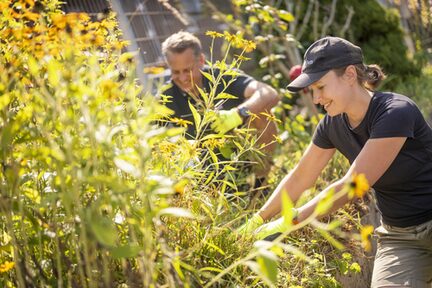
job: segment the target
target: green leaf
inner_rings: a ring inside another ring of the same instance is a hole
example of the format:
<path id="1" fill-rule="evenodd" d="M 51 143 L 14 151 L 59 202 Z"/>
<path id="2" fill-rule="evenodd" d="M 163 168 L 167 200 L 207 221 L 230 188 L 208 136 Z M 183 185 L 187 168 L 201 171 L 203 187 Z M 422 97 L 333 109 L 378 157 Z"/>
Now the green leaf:
<path id="1" fill-rule="evenodd" d="M 343 250 L 344 249 L 344 245 L 333 237 L 330 233 L 322 229 L 317 229 L 322 236 L 331 244 L 336 248 L 339 250 Z"/>
<path id="2" fill-rule="evenodd" d="M 204 71 L 201 71 L 201 72 L 205 77 L 206 78 L 212 83 L 214 83 L 214 80 L 212 75 L 211 74 Z"/>
<path id="3" fill-rule="evenodd" d="M 327 226 L 328 231 L 329 230 L 333 230 L 341 226 L 342 224 L 342 222 L 341 221 L 336 219 L 336 220 L 331 221 Z"/>
<path id="4" fill-rule="evenodd" d="M 284 190 L 281 197 L 282 199 L 282 209 L 281 214 L 283 217 L 284 221 L 284 225 L 288 227 L 292 225 L 292 220 L 294 217 L 294 210 L 293 212 L 294 205 L 287 192 L 285 191 Z"/>
<path id="5" fill-rule="evenodd" d="M 275 284 L 277 280 L 278 270 L 277 258 L 275 254 L 267 250 L 262 250 L 257 258 L 257 262 L 259 266 L 260 276 L 267 280 L 267 282 L 269 282 L 273 284 Z"/>
<path id="6" fill-rule="evenodd" d="M 177 273 L 181 280 L 184 280 L 184 274 L 181 269 L 181 262 L 179 258 L 180 257 L 174 257 L 173 261 L 172 259 L 172 264 Z"/>
<path id="7" fill-rule="evenodd" d="M 207 135 L 200 140 L 203 141 L 210 139 L 218 139 L 223 137 L 228 138 L 227 135 L 214 134 L 211 134 Z"/>
<path id="8" fill-rule="evenodd" d="M 198 128 L 200 126 L 201 120 L 201 116 L 197 111 L 194 106 L 190 103 L 190 100 L 188 103 L 192 113 L 194 119 L 195 125 Z"/>
<path id="9" fill-rule="evenodd" d="M 217 172 L 219 169 L 219 160 L 214 152 L 210 149 L 208 151 L 213 161 L 213 162 L 215 165 Z"/>
<path id="10" fill-rule="evenodd" d="M 113 257 L 114 258 L 132 258 L 137 256 L 142 249 L 140 246 L 134 245 L 128 245 L 126 246 L 122 246 L 111 248 L 110 250 Z"/>
<path id="11" fill-rule="evenodd" d="M 218 273 L 220 273 L 224 270 L 214 267 L 206 267 L 199 269 L 200 272 L 205 271 L 212 271 Z"/>
<path id="12" fill-rule="evenodd" d="M 209 103 L 209 99 L 207 93 L 202 89 L 198 86 L 196 86 L 198 90 L 200 95 L 205 102 L 207 106 Z"/>
<path id="13" fill-rule="evenodd" d="M 277 13 L 280 19 L 286 21 L 286 22 L 290 22 L 294 21 L 294 16 L 290 13 L 288 11 L 282 10 L 277 10 Z"/>
<path id="14" fill-rule="evenodd" d="M 234 152 L 231 146 L 227 144 L 221 147 L 219 147 L 219 152 L 220 150 L 221 155 L 227 159 L 230 159 L 232 154 L 234 153 Z"/>
<path id="15" fill-rule="evenodd" d="M 350 270 L 351 271 L 355 273 L 360 273 L 361 271 L 361 266 L 356 262 L 355 262 L 351 264 L 349 268 Z"/>
<path id="16" fill-rule="evenodd" d="M 98 242 L 106 246 L 112 247 L 116 244 L 118 232 L 115 227 L 114 222 L 109 219 L 105 217 L 99 215 L 93 214 L 89 217 L 90 227 L 92 232 Z"/>
<path id="17" fill-rule="evenodd" d="M 207 215 L 212 221 L 213 223 L 215 220 L 214 215 L 206 205 L 207 204 L 202 203 L 200 204 L 201 210 L 202 208 Z"/>
<path id="18" fill-rule="evenodd" d="M 114 160 L 115 165 L 121 170 L 126 173 L 130 174 L 136 177 L 139 177 L 140 173 L 139 169 L 129 162 L 123 159 L 116 157 Z"/>
<path id="19" fill-rule="evenodd" d="M 11 101 L 12 96 L 8 93 L 6 93 L 0 97 L 0 110 L 2 110 L 6 107 L 8 106 Z"/>
<path id="20" fill-rule="evenodd" d="M 273 23 L 275 21 L 274 18 L 268 11 L 264 10 L 258 10 L 257 13 L 258 18 L 264 21 L 265 22 L 269 23 Z"/>
<path id="21" fill-rule="evenodd" d="M 222 255 L 225 255 L 225 253 L 221 248 L 214 244 L 209 242 L 205 242 L 206 245 L 212 248 L 218 252 Z"/>
<path id="22" fill-rule="evenodd" d="M 62 68 L 56 60 L 52 59 L 50 60 L 47 66 L 48 77 L 48 81 L 53 88 L 56 88 L 59 84 L 60 83 L 59 72 L 60 70 L 61 72 Z"/>
<path id="23" fill-rule="evenodd" d="M 215 100 L 222 99 L 238 99 L 238 97 L 228 93 L 222 92 L 224 93 L 219 93 L 215 98 Z"/>
<path id="24" fill-rule="evenodd" d="M 331 190 L 327 192 L 325 196 L 320 200 L 315 209 L 315 210 L 318 214 L 319 215 L 323 215 L 329 211 L 329 209 L 333 206 L 334 198 L 333 200 L 334 193 L 334 189 L 331 189 Z"/>
<path id="25" fill-rule="evenodd" d="M 182 134 L 185 130 L 185 128 L 181 127 L 173 127 L 175 128 L 170 128 L 166 131 L 166 135 L 169 137 L 177 136 L 178 135 Z"/>
<path id="26" fill-rule="evenodd" d="M 39 70 L 39 66 L 37 62 L 33 57 L 29 56 L 28 55 L 27 63 L 29 70 L 30 74 L 35 77 L 38 75 Z"/>

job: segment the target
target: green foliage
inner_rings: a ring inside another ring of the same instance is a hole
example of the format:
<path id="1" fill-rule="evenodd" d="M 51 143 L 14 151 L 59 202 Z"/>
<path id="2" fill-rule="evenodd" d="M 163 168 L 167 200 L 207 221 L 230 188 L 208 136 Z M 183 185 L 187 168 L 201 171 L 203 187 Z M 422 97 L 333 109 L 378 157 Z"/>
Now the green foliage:
<path id="1" fill-rule="evenodd" d="M 153 123 L 159 115 L 169 112 L 149 95 L 142 95 L 135 83 L 134 71 L 129 55 L 119 53 L 122 45 L 118 40 L 113 19 L 106 19 L 99 23 L 89 22 L 87 16 L 78 14 L 62 15 L 46 6 L 43 13 L 33 15 L 36 25 L 29 25 L 29 20 L 24 17 L 37 8 L 30 3 L 26 6 L 21 6 L 14 18 L 0 17 L 2 38 L 0 58 L 0 90 L 2 102 L 0 114 L 0 149 L 2 172 L 0 177 L 1 189 L 0 199 L 1 263 L 14 262 L 15 269 L 1 272 L 0 286 L 79 286 L 83 287 L 110 286 L 114 283 L 148 286 L 156 281 L 168 282 L 164 275 L 168 275 L 169 264 L 163 259 L 169 249 L 162 243 L 156 242 L 153 233 L 161 233 L 160 218 L 168 212 L 177 217 L 190 215 L 167 209 L 169 205 L 168 199 L 174 192 L 172 180 L 153 167 L 151 156 L 154 145 L 179 133 L 174 130 L 158 129 Z M 45 47 L 31 45 L 34 40 L 31 27 L 37 27 L 41 37 L 49 41 Z M 3 16 L 13 12 L 9 8 Z M 86 42 L 87 37 L 96 41 Z"/>
<path id="2" fill-rule="evenodd" d="M 348 0 L 338 0 L 336 7 L 336 11 L 333 23 L 330 25 L 326 34 L 331 35 L 344 37 L 363 48 L 366 64 L 377 64 L 381 66 L 385 72 L 392 76 L 386 83 L 386 89 L 393 89 L 400 79 L 406 79 L 407 75 L 420 75 L 420 65 L 413 58 L 414 55 L 409 55 L 406 47 L 404 44 L 404 35 L 400 25 L 400 17 L 397 11 L 391 9 L 387 9 L 382 6 L 375 0 L 358 1 Z M 317 35 L 313 32 L 313 23 L 309 23 L 305 33 L 299 40 L 307 48 L 312 42 L 316 40 Z M 319 22 L 324 23 L 328 16 L 325 11 L 330 9 L 331 1 L 319 1 L 323 10 L 320 10 L 320 18 Z M 340 35 L 347 18 L 347 11 L 348 7 L 353 9 L 354 13 L 349 28 L 344 35 Z M 305 14 L 307 4 L 302 4 Z M 299 19 L 303 19 L 301 15 Z"/>
<path id="3" fill-rule="evenodd" d="M 424 117 L 430 121 L 432 121 L 431 115 L 432 111 L 432 66 L 430 65 L 423 68 L 422 74 L 418 77 L 410 77 L 401 82 L 399 82 L 394 91 L 412 98 L 417 104 L 423 113 Z"/>
<path id="4" fill-rule="evenodd" d="M 30 1 L 10 3 L 0 0 L 2 14 L 0 18 L 0 165 L 0 287 L 58 286 L 75 287 L 155 287 L 164 285 L 169 287 L 234 286 L 270 286 L 337 287 L 337 282 L 325 257 L 336 258 L 340 252 L 327 243 L 345 236 L 338 225 L 317 224 L 320 229 L 305 228 L 305 232 L 292 231 L 286 241 L 252 243 L 253 239 L 240 239 L 232 231 L 255 206 L 261 205 L 264 199 L 250 201 L 254 179 L 249 169 L 241 170 L 239 163 L 255 166 L 267 159 L 251 128 L 239 129 L 227 136 L 207 135 L 188 142 L 183 136 L 184 128 L 163 128 L 154 123 L 169 121 L 170 112 L 152 96 L 143 94 L 135 79 L 132 53 L 120 53 L 125 43 L 118 40 L 119 33 L 112 14 L 100 22 L 91 22 L 86 14 L 62 15 L 57 9 L 57 1 Z M 279 137 L 280 147 L 274 158 L 276 163 L 269 177 L 270 190 L 297 162 L 310 139 L 310 132 L 317 123 L 299 115 L 292 119 L 271 119 L 289 132 L 287 137 Z M 199 105 L 194 112 L 194 121 L 200 132 L 211 122 L 212 100 L 231 96 L 200 91 Z M 289 13 L 274 8 L 258 17 L 263 20 L 276 23 L 279 29 L 285 29 L 292 18 Z M 255 43 L 227 33 L 222 35 L 228 43 L 246 51 L 255 48 Z M 240 53 L 230 65 L 225 58 L 214 64 L 225 73 L 232 73 L 230 69 L 239 67 L 245 57 Z M 325 173 L 324 181 L 340 175 L 343 163 L 336 159 Z M 222 162 L 216 149 L 229 144 L 231 158 Z M 220 79 L 212 74 L 208 76 L 215 85 Z M 340 267 L 350 267 L 346 258 Z M 285 199 L 286 207 L 293 205 Z M 314 189 L 306 197 L 313 197 Z"/>
<path id="5" fill-rule="evenodd" d="M 374 0 L 359 1 L 347 0 L 338 0 L 336 5 L 332 7 L 332 0 L 313 1 L 280 1 L 278 5 L 270 8 L 257 0 L 235 1 L 239 8 L 236 13 L 240 14 L 244 17 L 235 19 L 229 15 L 224 18 L 233 28 L 256 40 L 258 44 L 258 50 L 264 54 L 258 56 L 260 63 L 264 70 L 255 71 L 256 75 L 268 80 L 273 86 L 283 87 L 289 80 L 287 73 L 280 69 L 281 63 L 289 67 L 297 63 L 291 49 L 296 46 L 293 42 L 298 41 L 301 46 L 298 50 L 301 57 L 308 46 L 318 38 L 329 35 L 344 37 L 363 48 L 366 64 L 379 64 L 390 77 L 385 84 L 385 89 L 394 89 L 398 82 L 406 79 L 411 75 L 418 76 L 424 62 L 419 55 L 409 55 L 404 43 L 404 35 L 400 25 L 400 19 L 397 11 L 385 8 Z M 282 19 L 276 11 L 287 11 L 292 17 Z M 349 10 L 353 11 L 352 18 L 348 18 Z M 335 9 L 332 17 L 333 8 Z"/>
<path id="6" fill-rule="evenodd" d="M 351 1 L 346 5 L 353 5 L 356 12 L 356 16 L 354 16 L 352 24 L 352 34 L 353 40 L 363 48 L 365 56 L 366 63 L 375 63 L 384 68 L 384 71 L 393 77 L 387 82 L 386 87 L 392 90 L 401 79 L 405 79 L 410 75 L 419 76 L 421 67 L 413 60 L 412 55 L 408 55 L 407 47 L 404 44 L 404 33 L 400 27 L 400 17 L 396 10 L 386 9 L 379 5 L 374 1 L 368 1 L 360 3 L 357 1 Z M 363 15 L 368 15 L 368 17 L 360 17 Z"/>

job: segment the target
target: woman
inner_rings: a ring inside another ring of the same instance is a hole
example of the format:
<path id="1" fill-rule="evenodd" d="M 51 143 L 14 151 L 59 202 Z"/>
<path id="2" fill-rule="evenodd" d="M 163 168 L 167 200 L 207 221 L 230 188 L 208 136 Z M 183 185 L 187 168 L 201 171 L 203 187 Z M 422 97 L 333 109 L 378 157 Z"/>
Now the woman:
<path id="1" fill-rule="evenodd" d="M 372 287 L 431 287 L 432 279 L 432 132 L 415 103 L 407 97 L 394 93 L 374 92 L 374 89 L 385 76 L 377 65 L 363 65 L 362 49 L 345 40 L 335 37 L 325 37 L 312 44 L 305 53 L 302 74 L 288 85 L 288 90 L 295 92 L 308 87 L 313 93 L 313 102 L 323 106 L 327 114 L 320 122 L 307 149 L 296 167 L 283 179 L 265 205 L 246 223 L 238 230 L 242 233 L 254 233 L 256 237 L 261 239 L 273 234 L 282 232 L 286 229 L 283 218 L 261 225 L 281 211 L 281 193 L 286 190 L 292 200 L 296 201 L 305 190 L 313 186 L 322 171 L 338 149 L 352 164 L 345 176 L 330 185 L 309 202 L 296 210 L 296 220 L 300 222 L 312 214 L 318 202 L 331 190 L 340 191 L 345 183 L 355 174 L 364 174 L 370 184 L 375 190 L 378 207 L 382 215 L 382 225 L 375 230 L 378 237 L 378 245 L 373 274 Z M 332 212 L 350 201 L 347 196 L 334 201 Z"/>

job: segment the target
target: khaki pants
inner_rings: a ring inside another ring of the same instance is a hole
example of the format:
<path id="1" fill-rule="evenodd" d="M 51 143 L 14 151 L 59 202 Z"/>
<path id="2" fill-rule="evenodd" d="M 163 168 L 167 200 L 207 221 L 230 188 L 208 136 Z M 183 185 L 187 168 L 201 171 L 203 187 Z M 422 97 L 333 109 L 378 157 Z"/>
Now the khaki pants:
<path id="1" fill-rule="evenodd" d="M 382 287 L 410 287 L 414 288 L 421 287 L 429 288 L 432 287 L 432 220 L 419 225 L 404 228 L 400 228 L 383 224 L 375 230 L 375 234 L 378 236 L 377 251 L 374 263 L 374 267 L 371 287 L 375 288 Z"/>

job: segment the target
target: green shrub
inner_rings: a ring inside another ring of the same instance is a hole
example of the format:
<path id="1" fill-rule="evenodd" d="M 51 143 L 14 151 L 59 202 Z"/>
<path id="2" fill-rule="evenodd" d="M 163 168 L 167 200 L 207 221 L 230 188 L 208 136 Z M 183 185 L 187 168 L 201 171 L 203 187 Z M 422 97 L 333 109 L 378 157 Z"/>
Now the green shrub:
<path id="1" fill-rule="evenodd" d="M 339 222 L 332 222 L 331 228 L 308 228 L 301 234 L 292 234 L 286 244 L 279 240 L 273 244 L 238 238 L 232 231 L 251 211 L 247 211 L 249 191 L 237 184 L 246 181 L 249 175 L 234 166 L 246 155 L 253 155 L 257 163 L 263 155 L 255 145 L 256 138 L 245 129 L 239 129 L 224 138 L 210 137 L 191 142 L 182 137 L 183 128 L 166 128 L 155 125 L 156 121 L 166 121 L 170 112 L 151 95 L 144 94 L 136 83 L 132 53 L 120 53 L 125 43 L 118 40 L 119 32 L 112 14 L 99 22 L 91 22 L 85 14 L 60 14 L 57 1 L 11 1 L 0 0 L 0 165 L 0 287 L 153 287 L 165 285 L 170 287 L 235 286 L 296 285 L 338 287 L 324 254 L 339 253 L 328 242 L 335 244 L 342 236 Z M 280 147 L 276 160 L 282 168 L 289 169 L 296 163 L 310 136 L 306 131 L 312 125 L 299 118 L 283 126 L 297 137 L 288 138 Z M 220 163 L 212 149 L 226 140 L 239 148 L 226 163 Z M 276 167 L 272 173 L 271 188 L 283 177 L 283 170 Z M 204 127 L 210 123 L 206 113 L 195 117 L 195 125 Z M 225 33 L 231 44 L 246 43 L 241 38 Z M 335 161 L 335 166 L 325 173 L 339 174 L 341 162 Z M 228 199 L 226 192 L 229 188 L 234 196 Z M 255 45 L 247 41 L 246 49 Z M 256 205 L 261 206 L 263 199 L 258 199 Z M 228 66 L 223 60 L 218 66 Z M 342 260 L 341 267 L 349 265 Z"/>

